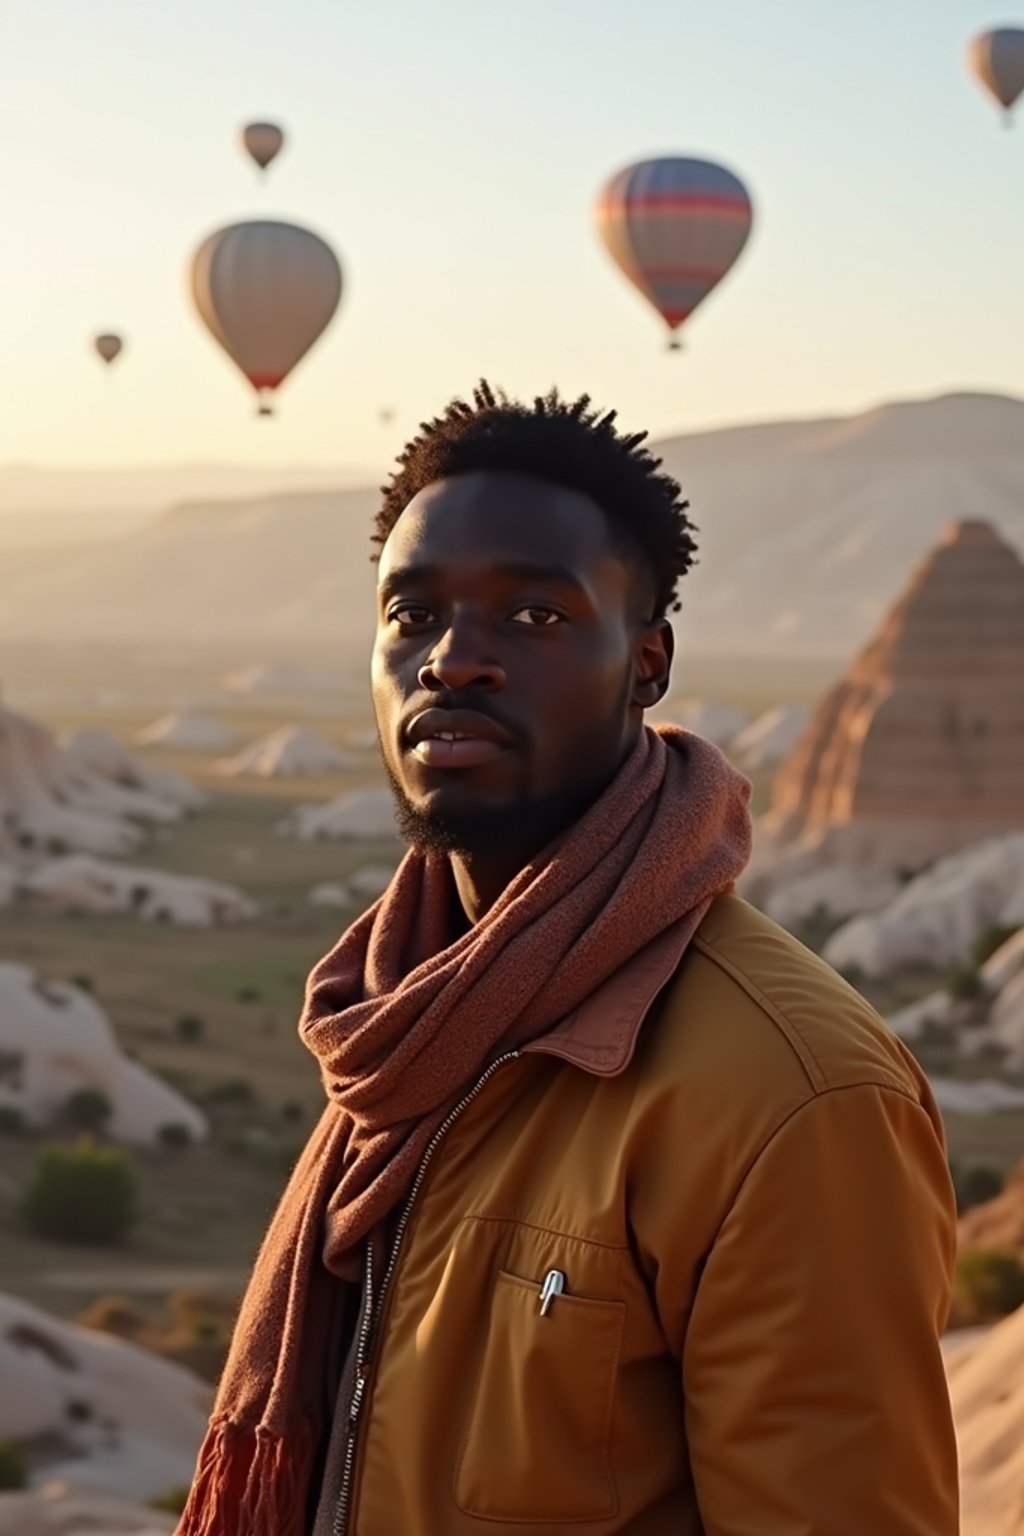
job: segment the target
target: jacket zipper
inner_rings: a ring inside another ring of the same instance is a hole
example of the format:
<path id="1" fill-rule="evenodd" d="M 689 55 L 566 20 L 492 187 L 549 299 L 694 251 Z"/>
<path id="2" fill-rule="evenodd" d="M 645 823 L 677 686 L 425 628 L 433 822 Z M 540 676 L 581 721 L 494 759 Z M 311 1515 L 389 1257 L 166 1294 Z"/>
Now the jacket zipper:
<path id="1" fill-rule="evenodd" d="M 512 1050 L 497 1058 L 491 1063 L 470 1091 L 454 1106 L 436 1130 L 424 1152 L 398 1222 L 387 1265 L 376 1302 L 373 1295 L 373 1242 L 367 1242 L 362 1315 L 356 1348 L 355 1380 L 348 1415 L 348 1428 L 342 1482 L 332 1528 L 333 1536 L 347 1536 L 359 1419 L 365 1399 L 370 1363 L 370 1344 L 381 1317 L 414 1204 L 421 1188 L 429 1165 L 438 1147 L 456 1121 L 475 1099 L 499 1068 L 520 1056 L 519 1050 Z"/>

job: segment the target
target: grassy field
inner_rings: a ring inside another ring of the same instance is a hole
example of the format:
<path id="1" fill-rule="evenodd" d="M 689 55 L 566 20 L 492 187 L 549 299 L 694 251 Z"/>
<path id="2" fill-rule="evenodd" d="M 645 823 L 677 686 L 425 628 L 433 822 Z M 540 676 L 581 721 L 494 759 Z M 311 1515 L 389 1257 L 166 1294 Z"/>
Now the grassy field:
<path id="1" fill-rule="evenodd" d="M 208 808 L 149 838 L 135 857 L 137 862 L 234 882 L 258 901 L 259 919 L 230 929 L 186 930 L 116 919 L 52 917 L 14 908 L 3 911 L 0 958 L 29 963 L 45 977 L 76 979 L 90 988 L 109 1015 L 124 1049 L 205 1107 L 213 1125 L 208 1144 L 135 1155 L 142 1192 L 140 1220 L 125 1244 L 115 1249 L 84 1250 L 43 1242 L 27 1234 L 17 1214 L 17 1197 L 42 1138 L 25 1135 L 0 1140 L 0 1289 L 26 1296 L 64 1315 L 77 1315 L 101 1296 L 120 1295 L 147 1309 L 158 1309 L 170 1292 L 193 1289 L 236 1296 L 289 1166 L 323 1101 L 313 1060 L 298 1041 L 296 1025 L 308 969 L 332 944 L 356 912 L 312 907 L 307 894 L 316 883 L 344 879 L 355 867 L 397 859 L 396 844 L 304 844 L 278 835 L 277 824 L 295 803 L 319 800 L 379 778 L 372 753 L 364 752 L 355 771 L 319 781 L 225 780 L 206 756 L 152 752 L 151 760 L 176 767 L 212 792 Z M 1024 1115 L 948 1118 L 951 1152 L 959 1160 L 1008 1168 L 1024 1156 Z M 60 730 L 97 725 L 127 740 L 154 716 L 154 709 L 53 709 L 48 721 Z M 213 711 L 233 727 L 243 743 L 294 718 L 294 706 L 265 701 L 221 706 Z M 331 716 L 306 716 L 305 722 L 341 745 L 367 724 L 365 712 L 353 703 Z M 183 1038 L 179 1021 L 188 1016 L 201 1020 L 199 1041 Z M 756 785 L 759 805 L 767 799 L 768 775 Z"/>

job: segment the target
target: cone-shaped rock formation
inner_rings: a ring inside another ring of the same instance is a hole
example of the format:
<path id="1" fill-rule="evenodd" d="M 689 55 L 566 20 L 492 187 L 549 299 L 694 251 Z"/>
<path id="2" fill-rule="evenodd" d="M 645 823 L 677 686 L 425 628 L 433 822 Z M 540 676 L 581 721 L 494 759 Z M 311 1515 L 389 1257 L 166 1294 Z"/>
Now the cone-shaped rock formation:
<path id="1" fill-rule="evenodd" d="M 842 679 L 821 702 L 805 733 L 779 772 L 765 829 L 776 844 L 826 842 L 831 853 L 861 863 L 916 866 L 1000 831 L 1024 827 L 1024 562 L 985 522 L 966 521 L 953 525 L 917 570 L 881 627 Z"/>

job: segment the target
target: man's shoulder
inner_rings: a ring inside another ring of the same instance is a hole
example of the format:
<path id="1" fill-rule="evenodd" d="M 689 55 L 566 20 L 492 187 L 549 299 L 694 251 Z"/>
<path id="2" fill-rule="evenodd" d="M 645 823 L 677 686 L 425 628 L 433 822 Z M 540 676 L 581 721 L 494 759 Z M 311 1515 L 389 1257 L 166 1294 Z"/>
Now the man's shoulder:
<path id="1" fill-rule="evenodd" d="M 890 1088 L 919 1100 L 925 1081 L 913 1058 L 868 1002 L 826 963 L 785 930 L 734 893 L 715 900 L 660 999 L 656 1027 L 659 1057 L 664 1052 L 683 1071 L 723 1079 L 738 1089 L 747 1077 L 752 1090 L 771 1097 L 800 1098 L 865 1083 Z"/>

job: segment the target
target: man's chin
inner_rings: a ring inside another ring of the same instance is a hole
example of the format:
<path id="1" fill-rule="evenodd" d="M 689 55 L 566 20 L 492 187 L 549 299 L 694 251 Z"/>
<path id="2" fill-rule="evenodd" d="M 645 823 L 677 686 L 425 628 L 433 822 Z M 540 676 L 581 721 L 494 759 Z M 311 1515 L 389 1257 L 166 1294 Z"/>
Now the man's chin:
<path id="1" fill-rule="evenodd" d="M 394 785 L 397 821 L 403 838 L 414 847 L 426 853 L 478 855 L 508 845 L 508 825 L 521 823 L 525 808 L 482 798 L 467 798 L 463 792 L 457 796 L 446 790 L 438 790 L 422 800 L 413 801 Z"/>

